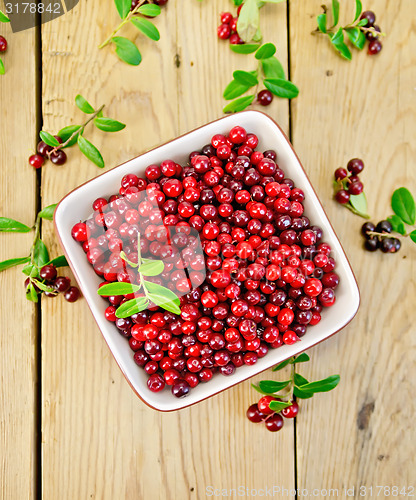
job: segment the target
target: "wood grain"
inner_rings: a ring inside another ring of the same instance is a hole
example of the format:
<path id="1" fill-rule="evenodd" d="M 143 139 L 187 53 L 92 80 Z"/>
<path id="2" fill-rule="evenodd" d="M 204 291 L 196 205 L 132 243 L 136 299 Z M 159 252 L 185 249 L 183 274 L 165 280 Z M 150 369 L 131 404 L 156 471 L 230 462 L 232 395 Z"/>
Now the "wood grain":
<path id="1" fill-rule="evenodd" d="M 415 427 L 413 423 L 416 357 L 414 326 L 415 268 L 415 250 L 407 240 L 399 255 L 369 254 L 363 251 L 359 230 L 363 221 L 330 200 L 333 170 L 353 157 L 362 157 L 367 166 L 362 175 L 369 201 L 369 210 L 375 222 L 391 214 L 390 198 L 394 189 L 403 185 L 416 193 L 416 180 L 413 160 L 415 153 L 414 135 L 416 123 L 415 106 L 416 59 L 412 46 L 415 42 L 415 4 L 410 0 L 395 2 L 376 0 L 366 2 L 365 8 L 375 10 L 382 29 L 388 34 L 382 51 L 376 58 L 354 51 L 352 62 L 343 61 L 337 56 L 324 38 L 313 37 L 309 34 L 315 27 L 315 15 L 319 13 L 319 3 L 311 1 L 290 3 L 292 76 L 302 90 L 299 98 L 292 104 L 294 144 L 342 242 L 356 274 L 361 291 L 361 309 L 351 325 L 331 339 L 311 351 L 313 361 L 305 371 L 305 376 L 322 378 L 333 373 L 341 373 L 341 386 L 333 393 L 314 398 L 304 404 L 297 426 L 298 488 L 337 488 L 384 485 L 404 487 L 414 484 L 414 459 Z"/>
<path id="2" fill-rule="evenodd" d="M 20 266 L 0 273 L 1 330 L 0 341 L 0 379 L 2 383 L 0 394 L 0 499 L 30 499 L 35 497 L 36 449 L 35 423 L 36 417 L 35 393 L 37 381 L 36 355 L 37 321 L 36 306 L 26 300 L 23 285 L 25 279 Z M 36 174 L 26 161 L 36 144 L 36 87 L 35 30 L 12 34 L 9 26 L 1 23 L 1 33 L 8 41 L 8 50 L 2 56 L 6 69 L 5 75 L 0 76 L 0 106 L 1 110 L 0 131 L 0 216 L 14 218 L 30 226 L 34 223 L 36 203 Z M 29 254 L 34 234 L 0 233 L 0 261 Z"/>
<path id="3" fill-rule="evenodd" d="M 294 441 L 293 426 L 287 424 L 287 432 L 270 439 L 263 428 L 249 424 L 244 415 L 246 407 L 257 398 L 247 382 L 195 407 L 172 414 L 161 414 L 147 408 L 134 396 L 114 362 L 91 317 L 84 300 L 70 307 L 59 299 L 44 305 L 42 343 L 43 365 L 43 494 L 45 498 L 154 498 L 167 499 L 205 497 L 205 488 L 263 487 L 278 480 L 288 488 L 294 487 Z M 109 115 L 127 123 L 127 129 L 115 137 L 94 132 L 91 138 L 103 151 L 108 168 L 221 115 L 224 104 L 222 92 L 235 69 L 255 66 L 254 59 L 233 55 L 225 43 L 217 43 L 216 34 L 219 12 L 227 8 L 228 1 L 190 2 L 184 14 L 180 2 L 171 1 L 157 22 L 163 37 L 157 45 L 138 37 L 144 58 L 140 68 L 131 68 L 122 63 L 107 48 L 100 52 L 95 48 L 117 22 L 115 11 L 110 5 L 106 10 L 99 1 L 82 2 L 68 15 L 43 27 L 43 109 L 46 130 L 55 131 L 80 116 L 72 104 L 73 96 L 80 91 L 95 104 L 109 103 Z M 70 189 L 100 173 L 76 152 L 70 151 L 70 160 L 64 168 L 50 166 L 43 179 L 44 204 L 56 201 Z M 263 28 L 267 38 L 278 42 L 283 63 L 287 61 L 286 11 L 283 5 L 268 9 Z M 288 102 L 276 100 L 271 110 L 286 130 L 288 126 Z M 48 232 L 50 245 L 57 246 L 53 234 Z M 265 463 L 264 456 L 273 457 Z"/>

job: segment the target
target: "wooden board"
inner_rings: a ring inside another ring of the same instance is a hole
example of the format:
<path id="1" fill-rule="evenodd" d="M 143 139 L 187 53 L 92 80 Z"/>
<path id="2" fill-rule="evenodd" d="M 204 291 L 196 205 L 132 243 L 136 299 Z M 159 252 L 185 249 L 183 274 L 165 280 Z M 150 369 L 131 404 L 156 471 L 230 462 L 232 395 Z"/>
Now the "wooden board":
<path id="1" fill-rule="evenodd" d="M 304 404 L 297 425 L 298 488 L 347 488 L 365 486 L 373 486 L 373 495 L 377 494 L 376 485 L 414 486 L 414 446 L 416 438 L 413 420 L 416 364 L 414 327 L 415 269 L 415 249 L 407 240 L 399 255 L 370 254 L 363 251 L 359 231 L 363 220 L 331 201 L 332 177 L 335 168 L 346 164 L 351 157 L 361 157 L 367 166 L 362 175 L 369 202 L 369 209 L 375 223 L 391 214 L 390 198 L 394 189 L 404 185 L 416 194 L 414 159 L 416 57 L 412 48 L 416 38 L 412 24 L 416 10 L 413 0 L 404 0 L 396 3 L 380 0 L 366 1 L 365 8 L 375 10 L 382 28 L 388 35 L 382 52 L 376 57 L 354 51 L 352 62 L 343 61 L 335 53 L 324 38 L 313 37 L 309 34 L 315 27 L 315 16 L 320 13 L 318 2 L 311 1 L 290 3 L 292 76 L 301 89 L 300 97 L 292 104 L 294 145 L 320 197 L 350 259 L 361 290 L 361 309 L 351 325 L 331 339 L 311 351 L 313 361 L 305 371 L 305 376 L 322 377 L 339 372 L 342 380 L 339 388 L 331 394 L 313 398 Z"/>
<path id="2" fill-rule="evenodd" d="M 23 285 L 25 279 L 20 266 L 0 273 L 1 330 L 0 341 L 0 379 L 2 383 L 0 394 L 0 499 L 29 499 L 35 497 L 36 453 L 36 429 L 37 407 L 35 401 L 37 378 L 37 321 L 36 306 L 26 300 Z M 34 223 L 36 203 L 36 174 L 26 160 L 36 147 L 36 89 L 37 81 L 35 51 L 35 29 L 13 35 L 9 26 L 1 23 L 0 32 L 8 41 L 8 50 L 2 56 L 6 69 L 5 75 L 0 76 L 0 107 L 1 111 L 0 130 L 0 216 L 14 218 L 30 226 Z M 0 233 L 0 260 L 29 255 L 34 233 L 20 234 Z"/>

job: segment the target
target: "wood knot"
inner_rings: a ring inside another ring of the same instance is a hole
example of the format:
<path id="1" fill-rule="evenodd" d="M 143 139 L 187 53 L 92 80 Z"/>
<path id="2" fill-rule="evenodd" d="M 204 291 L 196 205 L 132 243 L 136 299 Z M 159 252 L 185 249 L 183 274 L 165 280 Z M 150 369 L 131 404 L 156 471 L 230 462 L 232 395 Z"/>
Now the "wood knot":
<path id="1" fill-rule="evenodd" d="M 357 419 L 357 425 L 359 430 L 364 430 L 368 428 L 371 415 L 374 411 L 375 406 L 375 402 L 373 401 L 362 406 L 362 407 L 358 414 Z"/>

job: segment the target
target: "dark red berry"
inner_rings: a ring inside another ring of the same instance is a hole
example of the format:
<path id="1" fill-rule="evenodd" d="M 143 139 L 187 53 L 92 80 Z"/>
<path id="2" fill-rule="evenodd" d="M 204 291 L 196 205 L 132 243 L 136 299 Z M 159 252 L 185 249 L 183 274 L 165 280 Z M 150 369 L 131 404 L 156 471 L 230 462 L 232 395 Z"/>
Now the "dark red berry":
<path id="1" fill-rule="evenodd" d="M 0 52 L 5 52 L 7 49 L 7 43 L 6 39 L 2 36 L 0 36 Z"/>
<path id="2" fill-rule="evenodd" d="M 37 169 L 43 166 L 45 162 L 45 158 L 42 155 L 38 154 L 34 154 L 29 157 L 29 164 L 32 166 L 36 169 Z"/>
<path id="3" fill-rule="evenodd" d="M 74 286 L 71 286 L 64 294 L 64 298 L 69 302 L 73 302 L 77 301 L 80 296 L 80 292 L 78 288 Z"/>
<path id="4" fill-rule="evenodd" d="M 41 278 L 47 280 L 53 280 L 57 275 L 57 271 L 55 267 L 51 264 L 47 265 L 46 265 L 41 268 L 39 273 Z"/>
<path id="5" fill-rule="evenodd" d="M 368 46 L 368 54 L 371 55 L 375 55 L 379 53 L 382 49 L 382 45 L 381 41 L 378 40 L 374 40 L 370 42 Z"/>
<path id="6" fill-rule="evenodd" d="M 67 291 L 70 286 L 71 282 L 70 278 L 66 277 L 58 277 L 54 280 L 53 285 L 53 287 L 59 292 L 63 292 Z"/>
<path id="7" fill-rule="evenodd" d="M 66 153 L 62 150 L 57 150 L 57 151 L 51 154 L 50 156 L 50 160 L 56 165 L 63 165 L 67 161 L 67 157 Z"/>
<path id="8" fill-rule="evenodd" d="M 281 415 L 277 413 L 276 413 L 265 420 L 265 424 L 268 431 L 274 432 L 279 431 L 283 426 L 283 419 Z"/>
<path id="9" fill-rule="evenodd" d="M 352 195 L 358 195 L 362 193 L 364 188 L 362 182 L 358 181 L 357 182 L 351 183 L 348 188 L 348 192 Z"/>
<path id="10" fill-rule="evenodd" d="M 376 18 L 375 13 L 372 11 L 368 10 L 363 12 L 360 17 L 360 20 L 365 19 L 367 20 L 367 25 L 366 23 L 365 27 L 371 27 L 374 25 Z"/>
<path id="11" fill-rule="evenodd" d="M 252 404 L 248 409 L 246 413 L 248 419 L 252 422 L 256 423 L 260 422 L 266 418 L 268 416 L 259 411 L 257 404 Z"/>
<path id="12" fill-rule="evenodd" d="M 229 25 L 230 24 L 220 24 L 222 25 L 218 26 L 217 31 L 218 38 L 222 39 L 223 40 L 230 38 L 231 34 L 231 29 Z"/>
<path id="13" fill-rule="evenodd" d="M 267 106 L 270 105 L 273 99 L 273 94 L 268 90 L 264 89 L 258 93 L 257 98 L 258 103 L 263 106 Z"/>
<path id="14" fill-rule="evenodd" d="M 364 167 L 364 163 L 361 159 L 357 158 L 350 159 L 347 165 L 347 169 L 353 174 L 356 175 L 363 171 Z"/>
<path id="15" fill-rule="evenodd" d="M 293 402 L 292 405 L 282 410 L 281 413 L 285 418 L 293 418 L 297 416 L 299 408 L 298 404 L 295 402 Z"/>
<path id="16" fill-rule="evenodd" d="M 180 381 L 176 381 L 172 387 L 172 394 L 178 398 L 182 398 L 188 395 L 188 394 L 190 390 L 190 386 L 188 382 L 184 380 L 178 380 Z"/>
<path id="17" fill-rule="evenodd" d="M 337 170 L 336 168 L 334 175 L 336 180 L 341 180 L 347 177 L 348 175 L 348 173 L 346 169 L 344 168 L 338 168 Z"/>
<path id="18" fill-rule="evenodd" d="M 350 196 L 348 192 L 346 190 L 342 189 L 337 192 L 335 196 L 336 201 L 341 204 L 345 204 L 349 202 Z"/>

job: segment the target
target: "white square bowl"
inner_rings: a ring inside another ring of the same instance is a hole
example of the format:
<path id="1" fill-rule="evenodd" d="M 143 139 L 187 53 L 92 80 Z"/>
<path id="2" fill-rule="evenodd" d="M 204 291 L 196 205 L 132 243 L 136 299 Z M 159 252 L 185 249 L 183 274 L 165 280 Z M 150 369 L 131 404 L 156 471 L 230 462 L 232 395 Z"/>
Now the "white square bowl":
<path id="1" fill-rule="evenodd" d="M 134 392 L 147 404 L 153 408 L 163 411 L 177 410 L 199 402 L 263 371 L 282 361 L 307 349 L 331 336 L 349 323 L 357 312 L 360 300 L 358 287 L 350 265 L 338 239 L 306 174 L 288 139 L 276 123 L 264 113 L 253 111 L 245 111 L 212 122 L 127 162 L 80 186 L 65 197 L 56 208 L 54 219 L 57 232 L 68 261 L 96 321 L 117 363 Z M 74 224 L 87 218 L 91 213 L 92 202 L 99 196 L 108 197 L 116 192 L 124 174 L 133 173 L 143 176 L 147 165 L 158 164 L 169 158 L 183 165 L 187 163 L 189 153 L 206 145 L 214 134 L 227 134 L 236 124 L 244 127 L 248 132 L 256 134 L 259 139 L 259 150 L 273 149 L 277 151 L 279 167 L 305 192 L 305 213 L 310 219 L 312 224 L 319 225 L 323 230 L 324 240 L 331 245 L 333 255 L 337 263 L 336 270 L 340 277 L 340 283 L 336 292 L 336 301 L 333 306 L 324 310 L 319 324 L 309 328 L 300 341 L 292 345 L 284 345 L 277 349 L 270 349 L 268 354 L 252 366 L 243 365 L 231 377 L 215 374 L 212 380 L 191 390 L 189 395 L 182 399 L 175 398 L 168 389 L 155 394 L 149 390 L 146 382 L 148 377 L 142 368 L 138 367 L 133 360 L 133 353 L 126 339 L 121 336 L 114 324 L 107 321 L 103 316 L 108 303 L 96 294 L 100 280 L 88 262 L 82 248 L 71 236 L 71 229 Z"/>

